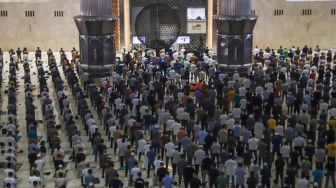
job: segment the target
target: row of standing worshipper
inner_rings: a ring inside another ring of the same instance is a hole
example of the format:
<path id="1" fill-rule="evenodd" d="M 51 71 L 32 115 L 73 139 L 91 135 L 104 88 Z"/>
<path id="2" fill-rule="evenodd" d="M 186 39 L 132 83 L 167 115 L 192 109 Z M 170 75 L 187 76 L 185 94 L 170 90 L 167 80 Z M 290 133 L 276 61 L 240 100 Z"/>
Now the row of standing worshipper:
<path id="1" fill-rule="evenodd" d="M 1 126 L 0 149 L 1 147 L 1 159 L 0 163 L 1 163 L 4 169 L 4 180 L 3 178 L 4 187 L 11 187 L 16 186 L 17 181 L 16 177 L 17 153 L 21 153 L 17 149 L 17 143 L 20 138 L 18 130 L 17 117 L 17 107 L 16 88 L 18 87 L 16 75 L 16 63 L 11 56 L 10 60 L 8 73 L 9 72 L 8 88 L 5 92 L 6 97 L 8 97 L 7 112 L 7 118 L 7 124 Z M 4 64 L 3 59 L 3 54 L 4 53 L 0 52 L 0 60 L 1 74 L 3 74 L 3 68 Z M 1 96 L 3 101 L 5 96 Z M 2 116 L 6 113 L 1 112 Z"/>

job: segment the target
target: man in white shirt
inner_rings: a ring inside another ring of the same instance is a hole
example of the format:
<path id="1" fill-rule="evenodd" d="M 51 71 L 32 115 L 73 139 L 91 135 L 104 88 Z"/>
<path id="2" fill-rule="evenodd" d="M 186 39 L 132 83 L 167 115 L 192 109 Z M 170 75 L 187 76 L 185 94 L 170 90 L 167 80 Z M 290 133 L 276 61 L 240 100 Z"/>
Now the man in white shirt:
<path id="1" fill-rule="evenodd" d="M 145 153 L 145 148 L 144 147 L 146 144 L 146 139 L 145 141 L 142 137 L 142 139 L 138 140 L 137 147 L 137 151 L 139 159 L 140 162 L 141 156 L 142 155 Z"/>
<path id="2" fill-rule="evenodd" d="M 168 167 L 169 159 L 172 159 L 173 154 L 175 150 L 175 146 L 173 142 L 169 142 L 165 144 L 164 148 L 166 152 L 166 167 Z"/>
<path id="3" fill-rule="evenodd" d="M 161 160 L 161 156 L 159 155 L 158 155 L 156 160 L 153 162 L 154 170 L 154 177 L 155 175 L 154 182 L 154 186 L 156 186 L 158 182 L 159 176 L 158 178 L 157 171 L 161 166 L 161 162 L 163 164 L 165 163 Z"/>
<path id="4" fill-rule="evenodd" d="M 308 188 L 309 186 L 309 182 L 306 178 L 306 177 L 303 176 L 302 178 L 298 180 L 297 184 L 297 188 Z"/>
<path id="5" fill-rule="evenodd" d="M 138 168 L 138 162 L 135 162 L 135 166 L 131 169 L 131 174 L 130 172 L 131 178 L 131 179 L 133 182 L 137 179 L 138 179 L 139 172 L 140 174 L 141 172 L 140 168 Z"/>
<path id="6" fill-rule="evenodd" d="M 275 133 L 279 133 L 277 134 L 282 137 L 284 136 L 284 126 L 280 125 L 277 125 L 275 129 Z"/>
<path id="7" fill-rule="evenodd" d="M 117 117 L 119 117 L 119 113 L 121 109 L 122 101 L 122 100 L 119 96 L 117 99 L 116 98 L 114 102 L 115 108 L 115 113 Z"/>
<path id="8" fill-rule="evenodd" d="M 239 108 L 233 108 L 232 110 L 233 118 L 236 119 L 236 120 L 241 118 L 241 109 Z"/>
<path id="9" fill-rule="evenodd" d="M 225 170 L 226 174 L 225 172 L 226 175 L 231 177 L 232 179 L 232 187 L 234 187 L 234 180 L 235 170 L 237 165 L 236 161 L 234 161 L 231 157 L 230 159 L 226 161 L 224 165 L 225 166 Z"/>
<path id="10" fill-rule="evenodd" d="M 300 154 L 301 160 L 303 156 L 302 154 L 302 150 L 304 146 L 304 143 L 305 141 L 303 137 L 301 137 L 300 133 L 298 136 L 294 138 L 293 142 L 293 146 L 294 150 L 298 152 Z"/>
<path id="11" fill-rule="evenodd" d="M 171 140 L 176 141 L 176 136 L 181 127 L 181 124 L 176 122 L 172 124 L 173 138 L 173 139 Z"/>
<path id="12" fill-rule="evenodd" d="M 239 96 L 241 97 L 245 97 L 246 95 L 246 88 L 244 87 L 240 87 L 239 90 Z"/>
<path id="13" fill-rule="evenodd" d="M 167 130 L 169 134 L 169 136 L 172 135 L 173 127 L 174 122 L 175 124 L 175 119 L 174 121 L 173 116 L 169 116 L 171 117 L 167 120 Z"/>
<path id="14" fill-rule="evenodd" d="M 175 80 L 176 72 L 173 70 L 171 70 L 169 74 L 170 74 L 169 77 L 171 80 Z"/>
<path id="15" fill-rule="evenodd" d="M 232 114 L 230 117 L 226 122 L 226 127 L 227 129 L 232 130 L 233 128 L 233 126 L 235 122 L 235 119 L 234 121 Z"/>
<path id="16" fill-rule="evenodd" d="M 42 184 L 43 187 L 44 185 L 43 186 L 44 178 L 44 170 L 43 170 L 45 162 L 42 160 L 42 157 L 40 153 L 38 155 L 37 153 L 37 158 L 39 159 L 35 160 L 36 170 L 37 170 L 39 171 Z"/>
<path id="17" fill-rule="evenodd" d="M 265 130 L 265 126 L 263 124 L 259 119 L 255 124 L 254 131 L 255 137 L 259 139 L 262 139 L 263 137 L 263 131 Z"/>
<path id="18" fill-rule="evenodd" d="M 252 153 L 254 153 L 256 161 L 258 159 L 257 152 L 258 147 L 259 139 L 258 139 L 254 137 L 250 138 L 248 141 L 249 151 Z"/>
<path id="19" fill-rule="evenodd" d="M 98 127 L 98 126 L 94 124 L 93 124 L 89 127 L 90 137 L 92 140 L 92 136 L 96 131 L 97 133 Z"/>
<path id="20" fill-rule="evenodd" d="M 31 188 L 36 187 L 42 187 L 42 185 L 41 178 L 37 176 L 37 171 L 34 171 L 32 176 L 29 177 L 29 181 L 30 185 Z"/>
<path id="21" fill-rule="evenodd" d="M 202 164 L 202 161 L 205 157 L 205 151 L 203 150 L 203 146 L 200 146 L 198 150 L 194 153 L 195 165 L 195 172 L 198 176 L 199 168 Z"/>
<path id="22" fill-rule="evenodd" d="M 95 125 L 95 119 L 94 119 L 92 114 L 91 113 L 89 117 L 86 121 L 86 125 L 87 123 L 88 127 L 91 127 L 94 123 Z"/>
<path id="23" fill-rule="evenodd" d="M 290 151 L 291 151 L 290 147 L 287 142 L 280 148 L 280 152 L 283 158 L 285 159 L 287 167 L 288 167 L 289 163 Z"/>
<path id="24" fill-rule="evenodd" d="M 181 117 L 183 112 L 184 112 L 184 108 L 182 106 L 178 108 L 177 108 L 176 112 L 177 116 L 177 118 L 180 122 L 181 121 Z M 182 102 L 182 99 L 181 100 Z"/>
<path id="25" fill-rule="evenodd" d="M 13 172 L 9 172 L 7 178 L 6 176 L 3 180 L 4 185 L 5 185 L 4 187 L 8 185 L 10 185 L 10 187 L 16 187 L 16 179 L 14 178 L 14 174 Z"/>

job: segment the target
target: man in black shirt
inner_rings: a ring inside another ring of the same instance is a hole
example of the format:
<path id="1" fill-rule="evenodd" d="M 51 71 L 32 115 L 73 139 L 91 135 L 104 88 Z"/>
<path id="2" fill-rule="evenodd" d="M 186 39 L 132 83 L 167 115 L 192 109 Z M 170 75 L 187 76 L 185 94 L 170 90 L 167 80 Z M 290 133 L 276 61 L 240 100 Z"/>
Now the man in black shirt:
<path id="1" fill-rule="evenodd" d="M 278 184 L 278 179 L 280 176 L 281 187 L 283 187 L 283 182 L 284 172 L 283 174 L 284 170 L 285 163 L 284 158 L 283 160 L 281 153 L 278 158 L 275 161 L 275 165 L 276 173 L 274 183 L 277 184 Z"/>
<path id="2" fill-rule="evenodd" d="M 328 160 L 327 165 L 326 163 L 325 167 L 327 171 L 326 176 L 326 187 L 328 187 L 329 181 L 330 178 L 332 181 L 333 187 L 336 187 L 335 176 L 335 161 L 333 160 Z"/>
<path id="3" fill-rule="evenodd" d="M 333 130 L 333 126 L 329 126 L 329 130 L 327 130 L 325 136 L 326 134 L 326 142 L 327 144 L 332 143 L 336 142 L 335 141 L 336 134 L 334 128 Z"/>
<path id="4" fill-rule="evenodd" d="M 134 188 L 144 188 L 146 183 L 144 179 L 141 178 L 141 173 L 138 173 L 138 177 L 135 181 L 134 184 Z"/>
<path id="5" fill-rule="evenodd" d="M 262 168 L 260 172 L 261 176 L 261 182 L 263 187 L 270 188 L 270 184 L 271 172 L 270 168 L 269 168 L 267 163 L 264 163 L 264 165 L 263 170 Z"/>
<path id="6" fill-rule="evenodd" d="M 77 169 L 77 165 L 82 162 L 85 161 L 86 157 L 86 154 L 84 153 L 82 148 L 80 148 L 79 147 L 78 152 L 75 157 L 75 166 Z"/>
<path id="7" fill-rule="evenodd" d="M 22 61 L 22 57 L 21 54 L 22 52 L 19 47 L 16 52 L 17 53 L 17 57 L 19 61 Z"/>
<path id="8" fill-rule="evenodd" d="M 248 187 L 249 188 L 256 188 L 258 183 L 258 180 L 254 174 L 253 170 L 250 174 L 250 175 L 247 180 L 246 183 Z"/>
<path id="9" fill-rule="evenodd" d="M 215 164 L 213 162 L 212 167 L 209 171 L 209 184 L 210 188 L 212 188 L 214 186 L 216 188 L 218 188 L 218 184 L 216 182 L 217 178 L 219 175 L 219 170 L 217 169 Z"/>
<path id="10" fill-rule="evenodd" d="M 202 161 L 202 179 L 204 180 L 206 175 L 208 174 L 210 169 L 213 164 L 214 164 L 212 159 L 210 158 L 209 154 L 206 154 L 205 158 Z"/>
<path id="11" fill-rule="evenodd" d="M 191 188 L 200 188 L 202 184 L 201 180 L 198 178 L 196 174 L 195 174 L 193 178 L 191 180 L 190 184 Z"/>
<path id="12" fill-rule="evenodd" d="M 289 166 L 289 167 L 286 172 L 287 177 L 286 178 L 286 184 L 293 187 L 295 186 L 295 178 L 297 174 L 297 173 L 294 166 Z"/>
<path id="13" fill-rule="evenodd" d="M 35 57 L 37 62 L 37 59 L 41 59 L 41 51 L 39 47 L 38 46 L 35 52 Z"/>
<path id="14" fill-rule="evenodd" d="M 123 183 L 122 182 L 119 178 L 119 175 L 117 174 L 115 174 L 113 178 L 110 180 L 109 184 L 109 188 L 119 188 L 123 187 Z"/>
<path id="15" fill-rule="evenodd" d="M 190 162 L 184 169 L 184 180 L 185 188 L 188 188 L 188 186 L 190 183 L 193 177 L 194 172 L 195 174 L 195 170 L 190 164 Z"/>
<path id="16" fill-rule="evenodd" d="M 165 176 L 167 172 L 167 170 L 164 166 L 164 162 L 162 162 L 161 161 L 160 166 L 157 171 L 158 181 L 161 188 L 162 182 L 162 180 Z"/>

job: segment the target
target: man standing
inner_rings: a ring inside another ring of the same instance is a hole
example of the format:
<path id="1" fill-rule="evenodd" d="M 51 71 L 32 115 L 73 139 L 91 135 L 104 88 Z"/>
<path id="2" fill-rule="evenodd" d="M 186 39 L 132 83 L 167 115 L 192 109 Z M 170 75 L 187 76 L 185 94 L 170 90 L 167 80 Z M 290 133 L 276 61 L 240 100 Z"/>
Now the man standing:
<path id="1" fill-rule="evenodd" d="M 18 60 L 21 61 L 22 61 L 22 54 L 21 56 L 22 52 L 19 47 L 16 52 Z"/>
<path id="2" fill-rule="evenodd" d="M 35 52 L 35 55 L 36 63 L 38 59 L 41 59 L 41 51 L 39 47 L 38 46 Z"/>
<path id="3" fill-rule="evenodd" d="M 276 177 L 275 175 L 276 179 L 274 181 L 275 184 L 278 184 L 278 180 L 280 179 L 278 179 L 280 176 L 281 187 L 283 187 L 283 182 L 284 184 L 283 180 L 284 174 L 283 175 L 284 170 L 285 162 L 281 155 L 281 153 L 278 158 L 275 161 Z"/>
<path id="4" fill-rule="evenodd" d="M 146 183 L 144 180 L 144 179 L 141 178 L 141 173 L 140 171 L 137 175 L 137 178 L 134 182 L 134 188 L 144 188 Z"/>
<path id="5" fill-rule="evenodd" d="M 195 173 L 195 169 L 190 165 L 190 162 L 186 167 L 185 165 L 184 172 L 184 180 L 185 188 L 188 188 L 188 186 L 191 182 L 191 181 L 193 178 L 193 174 Z"/>
<path id="6" fill-rule="evenodd" d="M 147 152 L 146 156 L 148 160 L 147 173 L 147 178 L 151 177 L 150 176 L 150 171 L 153 166 L 153 164 L 157 154 L 156 153 L 153 148 L 153 146 L 150 146 L 150 151 Z"/>
<path id="7" fill-rule="evenodd" d="M 212 188 L 214 186 L 216 188 L 218 188 L 217 179 L 219 176 L 219 170 L 217 169 L 215 164 L 213 164 L 211 169 L 209 171 L 209 184 L 210 188 Z"/>
<path id="8" fill-rule="evenodd" d="M 234 179 L 235 171 L 237 164 L 235 160 L 234 162 L 232 155 L 231 158 L 225 162 L 226 176 L 227 174 L 228 180 L 229 181 L 231 176 L 232 180 L 232 186 L 234 186 L 234 181 L 235 183 Z"/>
<path id="9" fill-rule="evenodd" d="M 117 174 L 116 173 L 109 183 L 109 188 L 122 188 L 123 186 L 123 182 L 119 179 L 119 175 Z"/>
<path id="10" fill-rule="evenodd" d="M 173 179 L 170 175 L 169 177 L 169 173 L 167 170 L 166 175 L 162 180 L 162 183 L 164 187 L 165 188 L 172 188 L 173 186 Z"/>
<path id="11" fill-rule="evenodd" d="M 220 172 L 220 174 L 217 178 L 216 181 L 217 187 L 222 188 L 227 188 L 229 185 L 229 180 L 225 174 L 224 172 Z"/>
<path id="12" fill-rule="evenodd" d="M 197 151 L 196 151 L 194 155 L 195 163 L 195 168 L 196 172 L 195 170 L 196 175 L 198 175 L 199 169 L 199 168 L 202 164 L 202 161 L 205 157 L 205 153 L 202 146 L 201 145 Z"/>
<path id="13" fill-rule="evenodd" d="M 271 172 L 270 168 L 269 168 L 267 163 L 265 161 L 263 169 L 262 168 L 260 172 L 261 176 L 261 182 L 263 187 L 270 188 L 271 186 L 270 187 L 271 183 L 270 185 Z"/>
<path id="14" fill-rule="evenodd" d="M 328 160 L 326 165 L 325 166 L 327 172 L 326 175 L 326 187 L 328 187 L 329 183 L 329 179 L 331 179 L 333 186 L 334 187 L 336 187 L 335 178 L 335 160 Z"/>

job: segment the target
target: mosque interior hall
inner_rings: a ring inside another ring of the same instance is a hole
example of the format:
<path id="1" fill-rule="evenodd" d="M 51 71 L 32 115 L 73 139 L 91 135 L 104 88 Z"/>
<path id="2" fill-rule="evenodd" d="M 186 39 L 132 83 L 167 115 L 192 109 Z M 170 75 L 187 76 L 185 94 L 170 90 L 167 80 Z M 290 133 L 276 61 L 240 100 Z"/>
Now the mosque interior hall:
<path id="1" fill-rule="evenodd" d="M 336 0 L 0 0 L 0 187 L 9 188 L 233 188 L 336 188 Z"/>

